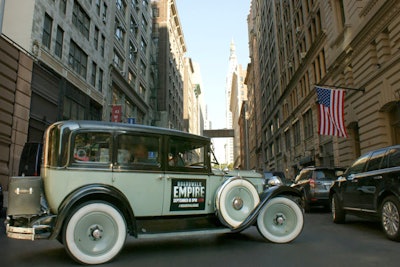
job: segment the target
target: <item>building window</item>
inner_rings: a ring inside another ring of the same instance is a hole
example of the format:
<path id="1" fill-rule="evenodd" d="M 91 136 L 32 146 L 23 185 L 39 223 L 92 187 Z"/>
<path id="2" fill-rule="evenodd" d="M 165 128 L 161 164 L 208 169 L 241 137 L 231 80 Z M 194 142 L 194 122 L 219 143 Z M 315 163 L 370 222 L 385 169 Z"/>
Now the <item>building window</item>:
<path id="1" fill-rule="evenodd" d="M 116 18 L 115 23 L 115 38 L 120 42 L 123 44 L 124 40 L 124 37 L 125 33 L 123 28 L 120 22 Z"/>
<path id="2" fill-rule="evenodd" d="M 133 45 L 134 44 L 130 42 L 129 49 L 129 58 L 131 62 L 135 63 L 136 62 L 137 48 Z"/>
<path id="3" fill-rule="evenodd" d="M 61 27 L 58 26 L 57 29 L 56 41 L 55 48 L 55 55 L 59 57 L 60 58 L 62 58 L 63 44 L 64 32 Z"/>
<path id="4" fill-rule="evenodd" d="M 96 50 L 98 49 L 98 45 L 99 41 L 98 42 L 99 34 L 99 29 L 96 25 L 95 29 L 93 43 L 94 41 L 94 46 Z"/>
<path id="5" fill-rule="evenodd" d="M 138 27 L 136 22 L 133 17 L 131 17 L 130 22 L 130 32 L 136 36 L 138 32 Z"/>
<path id="6" fill-rule="evenodd" d="M 141 20 L 142 27 L 145 33 L 147 31 L 148 23 L 145 17 L 142 15 L 142 22 Z"/>
<path id="7" fill-rule="evenodd" d="M 92 62 L 92 66 L 91 79 L 91 85 L 95 87 L 96 81 L 97 65 L 95 62 Z"/>
<path id="8" fill-rule="evenodd" d="M 103 82 L 103 76 L 104 72 L 100 67 L 99 71 L 98 80 L 97 87 L 100 92 L 102 92 Z"/>
<path id="9" fill-rule="evenodd" d="M 145 63 L 141 60 L 140 61 L 140 73 L 142 77 L 145 77 L 146 75 L 146 67 Z"/>
<path id="10" fill-rule="evenodd" d="M 124 15 L 125 15 L 126 5 L 125 1 L 123 0 L 116 0 L 116 6 L 119 11 Z"/>
<path id="11" fill-rule="evenodd" d="M 334 3 L 334 11 L 336 15 L 337 25 L 338 25 L 338 29 L 341 30 L 344 28 L 345 22 L 345 16 L 343 0 L 335 0 Z"/>
<path id="12" fill-rule="evenodd" d="M 67 0 L 60 0 L 60 4 L 59 9 L 61 13 L 65 15 L 66 13 L 67 4 Z"/>
<path id="13" fill-rule="evenodd" d="M 138 0 L 131 0 L 131 5 L 133 10 L 134 9 L 138 10 L 139 8 L 139 4 Z"/>
<path id="14" fill-rule="evenodd" d="M 103 11 L 102 18 L 104 23 L 106 23 L 107 17 L 107 11 L 108 7 L 106 3 L 104 1 L 103 6 Z"/>
<path id="15" fill-rule="evenodd" d="M 301 141 L 300 132 L 300 124 L 298 120 L 293 126 L 294 144 L 295 145 L 300 145 Z"/>
<path id="16" fill-rule="evenodd" d="M 69 64 L 72 68 L 75 71 L 81 76 L 86 79 L 87 67 L 87 60 L 88 56 L 87 55 L 75 42 L 71 40 L 69 55 Z"/>
<path id="17" fill-rule="evenodd" d="M 45 15 L 43 29 L 42 44 L 49 49 L 50 49 L 51 39 L 51 35 L 53 19 L 46 13 Z"/>
<path id="18" fill-rule="evenodd" d="M 142 36 L 141 41 L 141 51 L 145 54 L 146 54 L 147 48 L 147 44 Z"/>
<path id="19" fill-rule="evenodd" d="M 100 0 L 96 0 L 96 12 L 98 16 L 100 16 L 101 8 L 101 1 Z"/>
<path id="20" fill-rule="evenodd" d="M 115 66 L 121 70 L 123 69 L 123 65 L 124 63 L 122 58 L 117 51 L 114 50 L 114 55 L 113 62 Z"/>
<path id="21" fill-rule="evenodd" d="M 142 5 L 143 3 L 144 10 L 147 10 L 149 3 L 148 5 L 148 0 L 142 0 Z"/>
<path id="22" fill-rule="evenodd" d="M 100 46 L 101 56 L 104 57 L 105 53 L 105 39 L 104 35 L 101 35 L 101 41 Z"/>
<path id="23" fill-rule="evenodd" d="M 89 39 L 90 19 L 89 17 L 80 4 L 75 0 L 73 8 L 72 21 L 72 22 L 82 34 L 86 39 Z"/>
<path id="24" fill-rule="evenodd" d="M 139 92 L 138 92 L 141 97 L 142 95 L 142 98 L 145 98 L 146 91 L 145 87 L 141 84 L 139 86 Z"/>
<path id="25" fill-rule="evenodd" d="M 291 147 L 290 131 L 288 129 L 285 133 L 285 149 L 286 151 L 290 151 Z"/>
<path id="26" fill-rule="evenodd" d="M 81 105 L 75 101 L 67 97 L 64 97 L 63 106 L 63 119 L 68 120 L 70 119 L 81 120 L 85 119 L 85 108 Z"/>
<path id="27" fill-rule="evenodd" d="M 312 110 L 310 109 L 304 114 L 303 118 L 304 126 L 304 133 L 305 139 L 311 138 L 313 135 L 313 125 Z"/>
<path id="28" fill-rule="evenodd" d="M 135 90 L 136 77 L 134 73 L 130 70 L 129 69 L 128 77 L 128 81 L 132 88 L 133 87 Z"/>

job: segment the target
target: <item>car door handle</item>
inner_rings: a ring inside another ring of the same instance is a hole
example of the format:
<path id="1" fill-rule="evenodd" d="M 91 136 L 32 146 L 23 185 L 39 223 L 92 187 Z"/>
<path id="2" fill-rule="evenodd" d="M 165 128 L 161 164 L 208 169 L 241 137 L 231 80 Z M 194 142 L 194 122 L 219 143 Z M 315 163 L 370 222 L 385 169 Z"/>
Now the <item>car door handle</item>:
<path id="1" fill-rule="evenodd" d="M 376 180 L 382 179 L 384 177 L 381 175 L 377 175 L 379 176 L 374 176 L 373 179 Z"/>

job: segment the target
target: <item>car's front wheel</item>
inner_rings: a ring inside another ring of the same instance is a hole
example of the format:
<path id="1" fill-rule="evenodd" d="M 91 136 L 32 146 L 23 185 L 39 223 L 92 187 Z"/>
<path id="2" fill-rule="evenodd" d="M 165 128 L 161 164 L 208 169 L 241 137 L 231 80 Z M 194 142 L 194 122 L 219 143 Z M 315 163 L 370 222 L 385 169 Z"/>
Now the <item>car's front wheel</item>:
<path id="1" fill-rule="evenodd" d="M 64 227 L 63 236 L 63 240 L 67 253 L 75 260 L 80 263 L 87 264 L 101 264 L 109 261 L 117 255 L 124 245 L 127 233 L 127 228 L 124 218 L 119 210 L 111 204 L 104 202 L 89 202 L 81 205 L 74 210 L 68 218 Z"/>
<path id="2" fill-rule="evenodd" d="M 298 204 L 289 198 L 283 197 L 277 197 L 268 201 L 268 202 L 261 210 L 257 219 L 257 227 L 262 236 L 268 240 L 275 243 L 288 243 L 295 239 L 302 231 L 304 223 L 304 216 L 302 210 Z"/>
<path id="3" fill-rule="evenodd" d="M 383 228 L 384 231 L 386 235 L 390 240 L 399 241 L 400 241 L 400 204 L 399 200 L 395 197 L 394 196 L 390 196 L 386 198 L 385 198 L 382 204 L 381 209 L 381 221 Z"/>

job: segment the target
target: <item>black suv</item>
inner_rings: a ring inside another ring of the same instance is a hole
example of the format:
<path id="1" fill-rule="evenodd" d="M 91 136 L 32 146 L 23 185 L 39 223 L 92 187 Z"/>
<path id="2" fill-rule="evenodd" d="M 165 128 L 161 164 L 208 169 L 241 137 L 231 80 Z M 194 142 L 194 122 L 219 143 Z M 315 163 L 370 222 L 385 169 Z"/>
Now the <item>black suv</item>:
<path id="1" fill-rule="evenodd" d="M 329 190 L 334 181 L 345 169 L 340 168 L 320 167 L 306 167 L 300 171 L 291 187 L 297 188 L 301 192 L 302 196 L 302 202 L 305 212 L 309 212 L 312 206 L 323 206 L 328 209 L 330 208 L 329 195 Z"/>
<path id="2" fill-rule="evenodd" d="M 333 185 L 330 191 L 330 197 L 333 221 L 336 223 L 341 223 L 345 222 L 346 213 L 381 221 L 385 233 L 388 238 L 392 240 L 400 241 L 400 145 L 397 145 L 372 151 L 358 158 Z"/>
<path id="3" fill-rule="evenodd" d="M 27 142 L 24 146 L 21 156 L 19 166 L 19 170 L 18 175 L 21 176 L 40 176 L 40 171 L 42 160 L 42 151 L 43 147 L 42 143 L 31 142 Z"/>

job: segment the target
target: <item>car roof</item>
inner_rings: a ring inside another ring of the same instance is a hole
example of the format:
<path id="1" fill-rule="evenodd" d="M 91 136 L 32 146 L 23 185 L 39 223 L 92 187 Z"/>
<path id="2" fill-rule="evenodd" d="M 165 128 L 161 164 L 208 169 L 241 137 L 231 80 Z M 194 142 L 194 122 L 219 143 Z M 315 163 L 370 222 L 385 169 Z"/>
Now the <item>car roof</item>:
<path id="1" fill-rule="evenodd" d="M 134 131 L 146 133 L 160 134 L 165 135 L 178 137 L 195 139 L 210 142 L 211 139 L 209 137 L 197 135 L 173 129 L 164 128 L 160 127 L 136 124 L 121 123 L 101 121 L 83 120 L 69 120 L 67 121 L 60 121 L 52 124 L 56 126 L 56 125 L 70 128 L 75 130 L 80 129 L 105 130 L 116 131 L 114 130 L 123 131 Z"/>
<path id="2" fill-rule="evenodd" d="M 332 167 L 316 166 L 309 166 L 302 169 L 303 170 L 345 170 L 345 168 L 341 167 Z"/>

